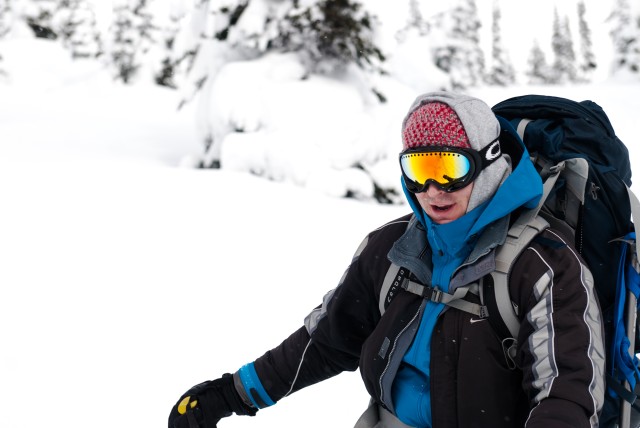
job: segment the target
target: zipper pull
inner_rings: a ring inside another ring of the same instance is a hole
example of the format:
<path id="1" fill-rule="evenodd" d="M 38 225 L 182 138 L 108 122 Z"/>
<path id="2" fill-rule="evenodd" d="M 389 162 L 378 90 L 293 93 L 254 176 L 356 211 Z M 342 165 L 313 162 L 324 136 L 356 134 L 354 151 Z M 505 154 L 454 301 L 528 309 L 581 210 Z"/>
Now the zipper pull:
<path id="1" fill-rule="evenodd" d="M 593 182 L 591 182 L 591 188 L 590 190 L 591 196 L 593 200 L 597 200 L 598 198 L 598 196 L 597 192 L 601 189 Z"/>

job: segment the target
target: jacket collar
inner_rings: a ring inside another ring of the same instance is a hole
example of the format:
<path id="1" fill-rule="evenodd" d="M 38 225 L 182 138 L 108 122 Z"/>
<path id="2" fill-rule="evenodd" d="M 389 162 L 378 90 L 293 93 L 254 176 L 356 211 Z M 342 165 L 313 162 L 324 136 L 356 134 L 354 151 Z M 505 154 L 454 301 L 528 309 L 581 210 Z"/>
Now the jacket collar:
<path id="1" fill-rule="evenodd" d="M 509 226 L 509 214 L 486 226 L 483 230 L 474 248 L 468 257 L 456 271 L 451 279 L 449 288 L 450 292 L 459 286 L 473 282 L 495 270 L 495 248 L 505 242 Z M 432 273 L 433 269 L 432 262 L 432 252 L 428 243 L 424 227 L 415 216 L 412 216 L 406 231 L 394 244 L 388 254 L 389 260 L 397 265 L 406 267 L 424 284 L 431 284 Z"/>

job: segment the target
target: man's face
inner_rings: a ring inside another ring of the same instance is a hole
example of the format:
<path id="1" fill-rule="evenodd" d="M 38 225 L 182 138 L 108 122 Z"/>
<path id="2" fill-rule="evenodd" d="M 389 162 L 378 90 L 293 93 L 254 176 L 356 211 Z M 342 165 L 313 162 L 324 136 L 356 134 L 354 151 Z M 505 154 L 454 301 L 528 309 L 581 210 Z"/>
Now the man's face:
<path id="1" fill-rule="evenodd" d="M 471 194 L 473 187 L 473 182 L 467 186 L 459 190 L 449 193 L 445 192 L 434 185 L 429 185 L 427 191 L 415 194 L 421 207 L 434 223 L 443 224 L 451 222 L 461 217 L 466 213 Z"/>

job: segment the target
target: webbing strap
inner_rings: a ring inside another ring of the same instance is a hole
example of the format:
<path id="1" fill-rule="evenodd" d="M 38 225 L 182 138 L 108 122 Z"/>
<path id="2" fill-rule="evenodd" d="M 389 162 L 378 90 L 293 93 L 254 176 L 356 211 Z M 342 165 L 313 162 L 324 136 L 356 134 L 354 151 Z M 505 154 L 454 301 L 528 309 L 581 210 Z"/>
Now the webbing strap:
<path id="1" fill-rule="evenodd" d="M 520 137 L 523 142 L 524 140 L 525 129 L 530 122 L 532 122 L 532 119 L 522 118 L 518 123 L 516 130 L 517 133 Z"/>
<path id="2" fill-rule="evenodd" d="M 549 227 L 549 223 L 538 215 L 565 165 L 563 161 L 550 168 L 551 174 L 544 183 L 542 195 L 536 207 L 527 211 L 520 216 L 509 230 L 504 244 L 497 248 L 495 257 L 496 265 L 495 271 L 491 273 L 494 281 L 494 289 L 497 308 L 501 318 L 513 338 L 517 338 L 520 326 L 520 322 L 511 302 L 508 286 L 508 277 L 512 264 L 520 254 L 541 231 Z"/>
<path id="3" fill-rule="evenodd" d="M 513 263 L 520 254 L 541 231 L 547 228 L 549 225 L 542 217 L 536 217 L 521 229 L 518 236 L 508 234 L 505 243 L 496 250 L 496 267 L 495 271 L 491 273 L 494 281 L 494 289 L 497 308 L 503 321 L 513 338 L 517 338 L 520 326 L 520 321 L 512 306 L 508 285 L 508 274 Z"/>
<path id="4" fill-rule="evenodd" d="M 401 279 L 398 275 L 401 268 L 393 262 L 389 268 L 384 278 L 382 287 L 380 292 L 379 307 L 380 312 L 383 316 L 386 310 L 386 304 L 391 301 L 388 296 L 390 290 L 395 280 Z"/>
<path id="5" fill-rule="evenodd" d="M 534 222 L 544 204 L 548 198 L 560 175 L 560 173 L 565 169 L 565 162 L 561 161 L 549 169 L 550 174 L 543 184 L 543 188 L 541 197 L 536 207 L 525 212 L 520 216 L 509 230 L 509 236 L 519 236 L 523 229 L 525 229 L 530 223 Z"/>
<path id="6" fill-rule="evenodd" d="M 637 396 L 635 392 L 630 391 L 618 381 L 615 377 L 608 373 L 606 375 L 606 383 L 607 387 L 614 391 L 616 394 L 626 402 L 630 404 L 634 404 L 637 398 Z"/>
<path id="7" fill-rule="evenodd" d="M 633 244 L 623 246 L 618 273 L 618 277 L 614 313 L 614 334 L 612 348 L 613 369 L 612 374 L 623 383 L 612 382 L 608 384 L 609 391 L 623 398 L 620 409 L 620 420 L 623 426 L 629 426 L 631 405 L 635 402 L 636 396 L 632 392 L 635 388 L 640 377 L 639 363 L 638 358 L 634 355 L 635 329 L 638 297 L 640 296 L 640 276 L 637 269 L 637 254 L 632 254 L 627 257 L 627 249 L 635 249 L 634 243 L 636 236 L 633 232 L 626 235 L 622 241 Z"/>
<path id="8" fill-rule="evenodd" d="M 635 233 L 630 233 L 623 240 L 631 245 L 635 254 L 630 255 L 631 262 L 625 267 L 627 245 L 623 246 L 619 271 L 618 287 L 616 299 L 614 335 L 613 358 L 616 369 L 616 375 L 621 375 L 624 380 L 624 386 L 609 375 L 607 386 L 623 399 L 620 409 L 620 421 L 627 426 L 630 422 L 631 405 L 635 406 L 637 393 L 633 393 L 626 388 L 634 389 L 640 376 L 638 368 L 638 360 L 633 351 L 635 347 L 635 325 L 637 321 L 637 312 L 638 298 L 640 294 L 640 269 L 638 265 L 639 243 Z M 640 224 L 640 203 L 635 195 L 628 186 L 626 186 L 633 220 L 636 224 Z M 627 337 L 623 337 L 623 320 L 620 311 L 624 311 L 625 322 L 624 329 Z"/>
<path id="9" fill-rule="evenodd" d="M 640 202 L 635 194 L 629 187 L 625 185 L 628 193 L 633 221 L 637 224 L 640 224 Z M 635 250 L 636 254 L 640 255 L 640 244 L 636 238 L 635 246 Z"/>
<path id="10" fill-rule="evenodd" d="M 549 222 L 539 216 L 531 220 L 527 224 L 520 226 L 517 234 L 508 234 L 504 244 L 499 247 L 496 251 L 496 255 L 495 259 L 496 265 L 496 271 L 507 274 L 513 262 L 519 255 L 541 231 L 549 227 Z"/>
<path id="11" fill-rule="evenodd" d="M 463 299 L 471 289 L 478 286 L 475 284 L 470 284 L 466 286 L 458 287 L 452 295 L 437 288 L 426 286 L 410 280 L 406 279 L 401 286 L 405 290 L 431 301 L 438 303 L 442 303 L 446 305 L 472 314 L 484 319 L 488 316 L 488 312 L 485 306 L 465 300 Z"/>

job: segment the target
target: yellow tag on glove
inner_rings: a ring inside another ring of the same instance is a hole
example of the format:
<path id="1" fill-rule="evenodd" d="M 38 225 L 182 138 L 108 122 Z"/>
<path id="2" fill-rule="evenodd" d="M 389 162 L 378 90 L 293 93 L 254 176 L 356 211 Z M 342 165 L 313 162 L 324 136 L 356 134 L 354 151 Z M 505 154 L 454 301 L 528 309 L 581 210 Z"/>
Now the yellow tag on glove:
<path id="1" fill-rule="evenodd" d="M 188 409 L 187 406 L 188 406 L 192 409 L 196 407 L 197 403 L 197 400 L 190 402 L 191 397 L 187 396 L 179 403 L 178 408 L 178 413 L 182 415 L 184 415 Z"/>

